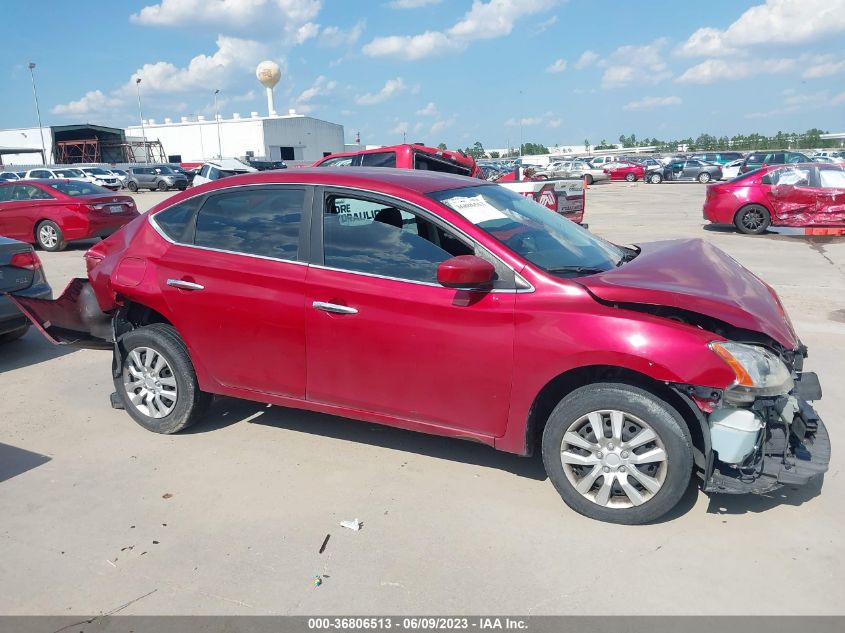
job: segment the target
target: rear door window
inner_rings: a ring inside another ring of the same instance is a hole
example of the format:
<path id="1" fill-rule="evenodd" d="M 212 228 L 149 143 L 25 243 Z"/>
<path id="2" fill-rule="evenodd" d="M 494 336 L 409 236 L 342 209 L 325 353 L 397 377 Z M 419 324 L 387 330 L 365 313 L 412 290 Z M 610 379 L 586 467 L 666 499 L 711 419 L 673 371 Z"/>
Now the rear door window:
<path id="1" fill-rule="evenodd" d="M 318 165 L 320 167 L 347 167 L 354 166 L 360 158 L 360 155 L 356 155 L 352 156 L 347 156 L 332 158 L 323 162 Z"/>
<path id="2" fill-rule="evenodd" d="M 810 186 L 811 170 L 807 167 L 802 168 L 790 167 L 773 171 L 770 175 L 773 185 L 789 185 L 801 187 L 806 187 Z"/>
<path id="3" fill-rule="evenodd" d="M 297 260 L 301 220 L 303 212 L 306 190 L 302 188 L 274 187 L 257 187 L 217 194 L 208 198 L 197 215 L 194 245 L 226 251 L 286 260 Z"/>
<path id="4" fill-rule="evenodd" d="M 35 186 L 26 184 L 14 185 L 14 190 L 12 194 L 12 199 L 17 200 L 38 200 L 53 199 L 53 196 Z"/>
<path id="5" fill-rule="evenodd" d="M 845 189 L 845 170 L 822 168 L 819 170 L 820 186 L 827 189 Z"/>
<path id="6" fill-rule="evenodd" d="M 377 152 L 375 153 L 362 154 L 362 159 L 361 166 L 368 167 L 379 167 L 396 168 L 396 152 Z"/>
<path id="7" fill-rule="evenodd" d="M 197 196 L 184 201 L 154 215 L 153 219 L 156 225 L 171 239 L 177 242 L 183 241 L 187 239 L 187 232 L 194 214 L 202 201 L 203 196 Z"/>

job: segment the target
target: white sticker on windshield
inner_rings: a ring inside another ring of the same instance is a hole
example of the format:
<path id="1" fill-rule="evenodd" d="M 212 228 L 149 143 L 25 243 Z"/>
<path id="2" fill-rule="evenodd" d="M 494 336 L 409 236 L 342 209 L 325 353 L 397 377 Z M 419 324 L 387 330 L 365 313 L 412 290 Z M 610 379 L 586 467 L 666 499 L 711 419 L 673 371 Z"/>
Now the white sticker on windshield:
<path id="1" fill-rule="evenodd" d="M 503 219 L 507 217 L 503 212 L 491 205 L 480 195 L 468 197 L 456 196 L 443 201 L 445 204 L 460 214 L 474 224 L 479 224 L 486 221 Z"/>

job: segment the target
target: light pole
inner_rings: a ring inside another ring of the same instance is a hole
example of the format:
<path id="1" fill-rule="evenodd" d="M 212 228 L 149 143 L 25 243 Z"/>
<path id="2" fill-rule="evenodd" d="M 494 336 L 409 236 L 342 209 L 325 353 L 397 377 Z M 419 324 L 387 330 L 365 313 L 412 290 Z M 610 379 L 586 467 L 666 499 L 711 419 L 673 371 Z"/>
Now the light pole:
<path id="1" fill-rule="evenodd" d="M 47 164 L 47 160 L 46 149 L 43 136 L 43 131 L 37 94 L 36 85 L 34 77 L 34 71 L 36 64 L 32 62 L 29 62 L 28 67 L 30 71 L 34 96 L 39 129 L 39 135 L 41 140 L 42 152 L 42 159 L 45 165 Z"/>
<path id="2" fill-rule="evenodd" d="M 218 146 L 218 158 L 222 158 L 222 148 L 220 130 L 220 119 L 218 107 L 218 103 L 217 96 L 220 91 L 219 89 L 214 89 L 215 118 L 217 128 Z"/>
<path id="3" fill-rule="evenodd" d="M 144 122 L 141 105 L 140 88 L 141 78 L 137 77 L 135 82 L 137 91 L 139 114 L 141 129 L 145 155 L 145 164 L 149 164 L 150 160 L 149 152 L 149 148 L 147 144 L 145 132 Z M 134 155 L 134 149 L 133 151 L 133 157 Z"/>
<path id="4" fill-rule="evenodd" d="M 519 122 L 520 136 L 520 147 L 519 154 L 520 158 L 522 157 L 523 147 L 523 121 L 522 90 L 519 91 L 520 107 L 520 115 L 519 113 L 520 118 Z"/>

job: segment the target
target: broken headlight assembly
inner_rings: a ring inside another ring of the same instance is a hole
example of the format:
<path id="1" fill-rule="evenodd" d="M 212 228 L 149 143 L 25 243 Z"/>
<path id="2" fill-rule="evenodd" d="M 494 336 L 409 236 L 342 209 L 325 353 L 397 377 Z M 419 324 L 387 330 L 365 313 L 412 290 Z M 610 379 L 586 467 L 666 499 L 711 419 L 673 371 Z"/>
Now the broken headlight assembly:
<path id="1" fill-rule="evenodd" d="M 736 377 L 734 383 L 725 390 L 725 400 L 727 404 L 740 405 L 753 403 L 756 398 L 763 396 L 774 396 L 785 395 L 793 389 L 794 383 L 789 369 L 777 355 L 763 347 L 732 342 L 720 341 L 710 343 L 709 347 L 715 353 L 732 369 Z"/>

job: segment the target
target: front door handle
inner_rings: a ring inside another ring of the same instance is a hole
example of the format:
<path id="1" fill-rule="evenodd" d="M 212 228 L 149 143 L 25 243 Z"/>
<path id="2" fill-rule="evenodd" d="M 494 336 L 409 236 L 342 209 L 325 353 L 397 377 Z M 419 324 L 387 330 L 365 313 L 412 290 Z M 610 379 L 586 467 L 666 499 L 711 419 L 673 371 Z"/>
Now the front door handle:
<path id="1" fill-rule="evenodd" d="M 319 310 L 331 313 L 348 315 L 357 314 L 358 309 L 346 306 L 318 301 L 313 301 L 312 307 Z"/>
<path id="2" fill-rule="evenodd" d="M 169 286 L 174 287 L 185 290 L 196 291 L 203 290 L 204 286 L 196 283 L 184 280 L 176 279 L 168 279 L 166 283 Z"/>

